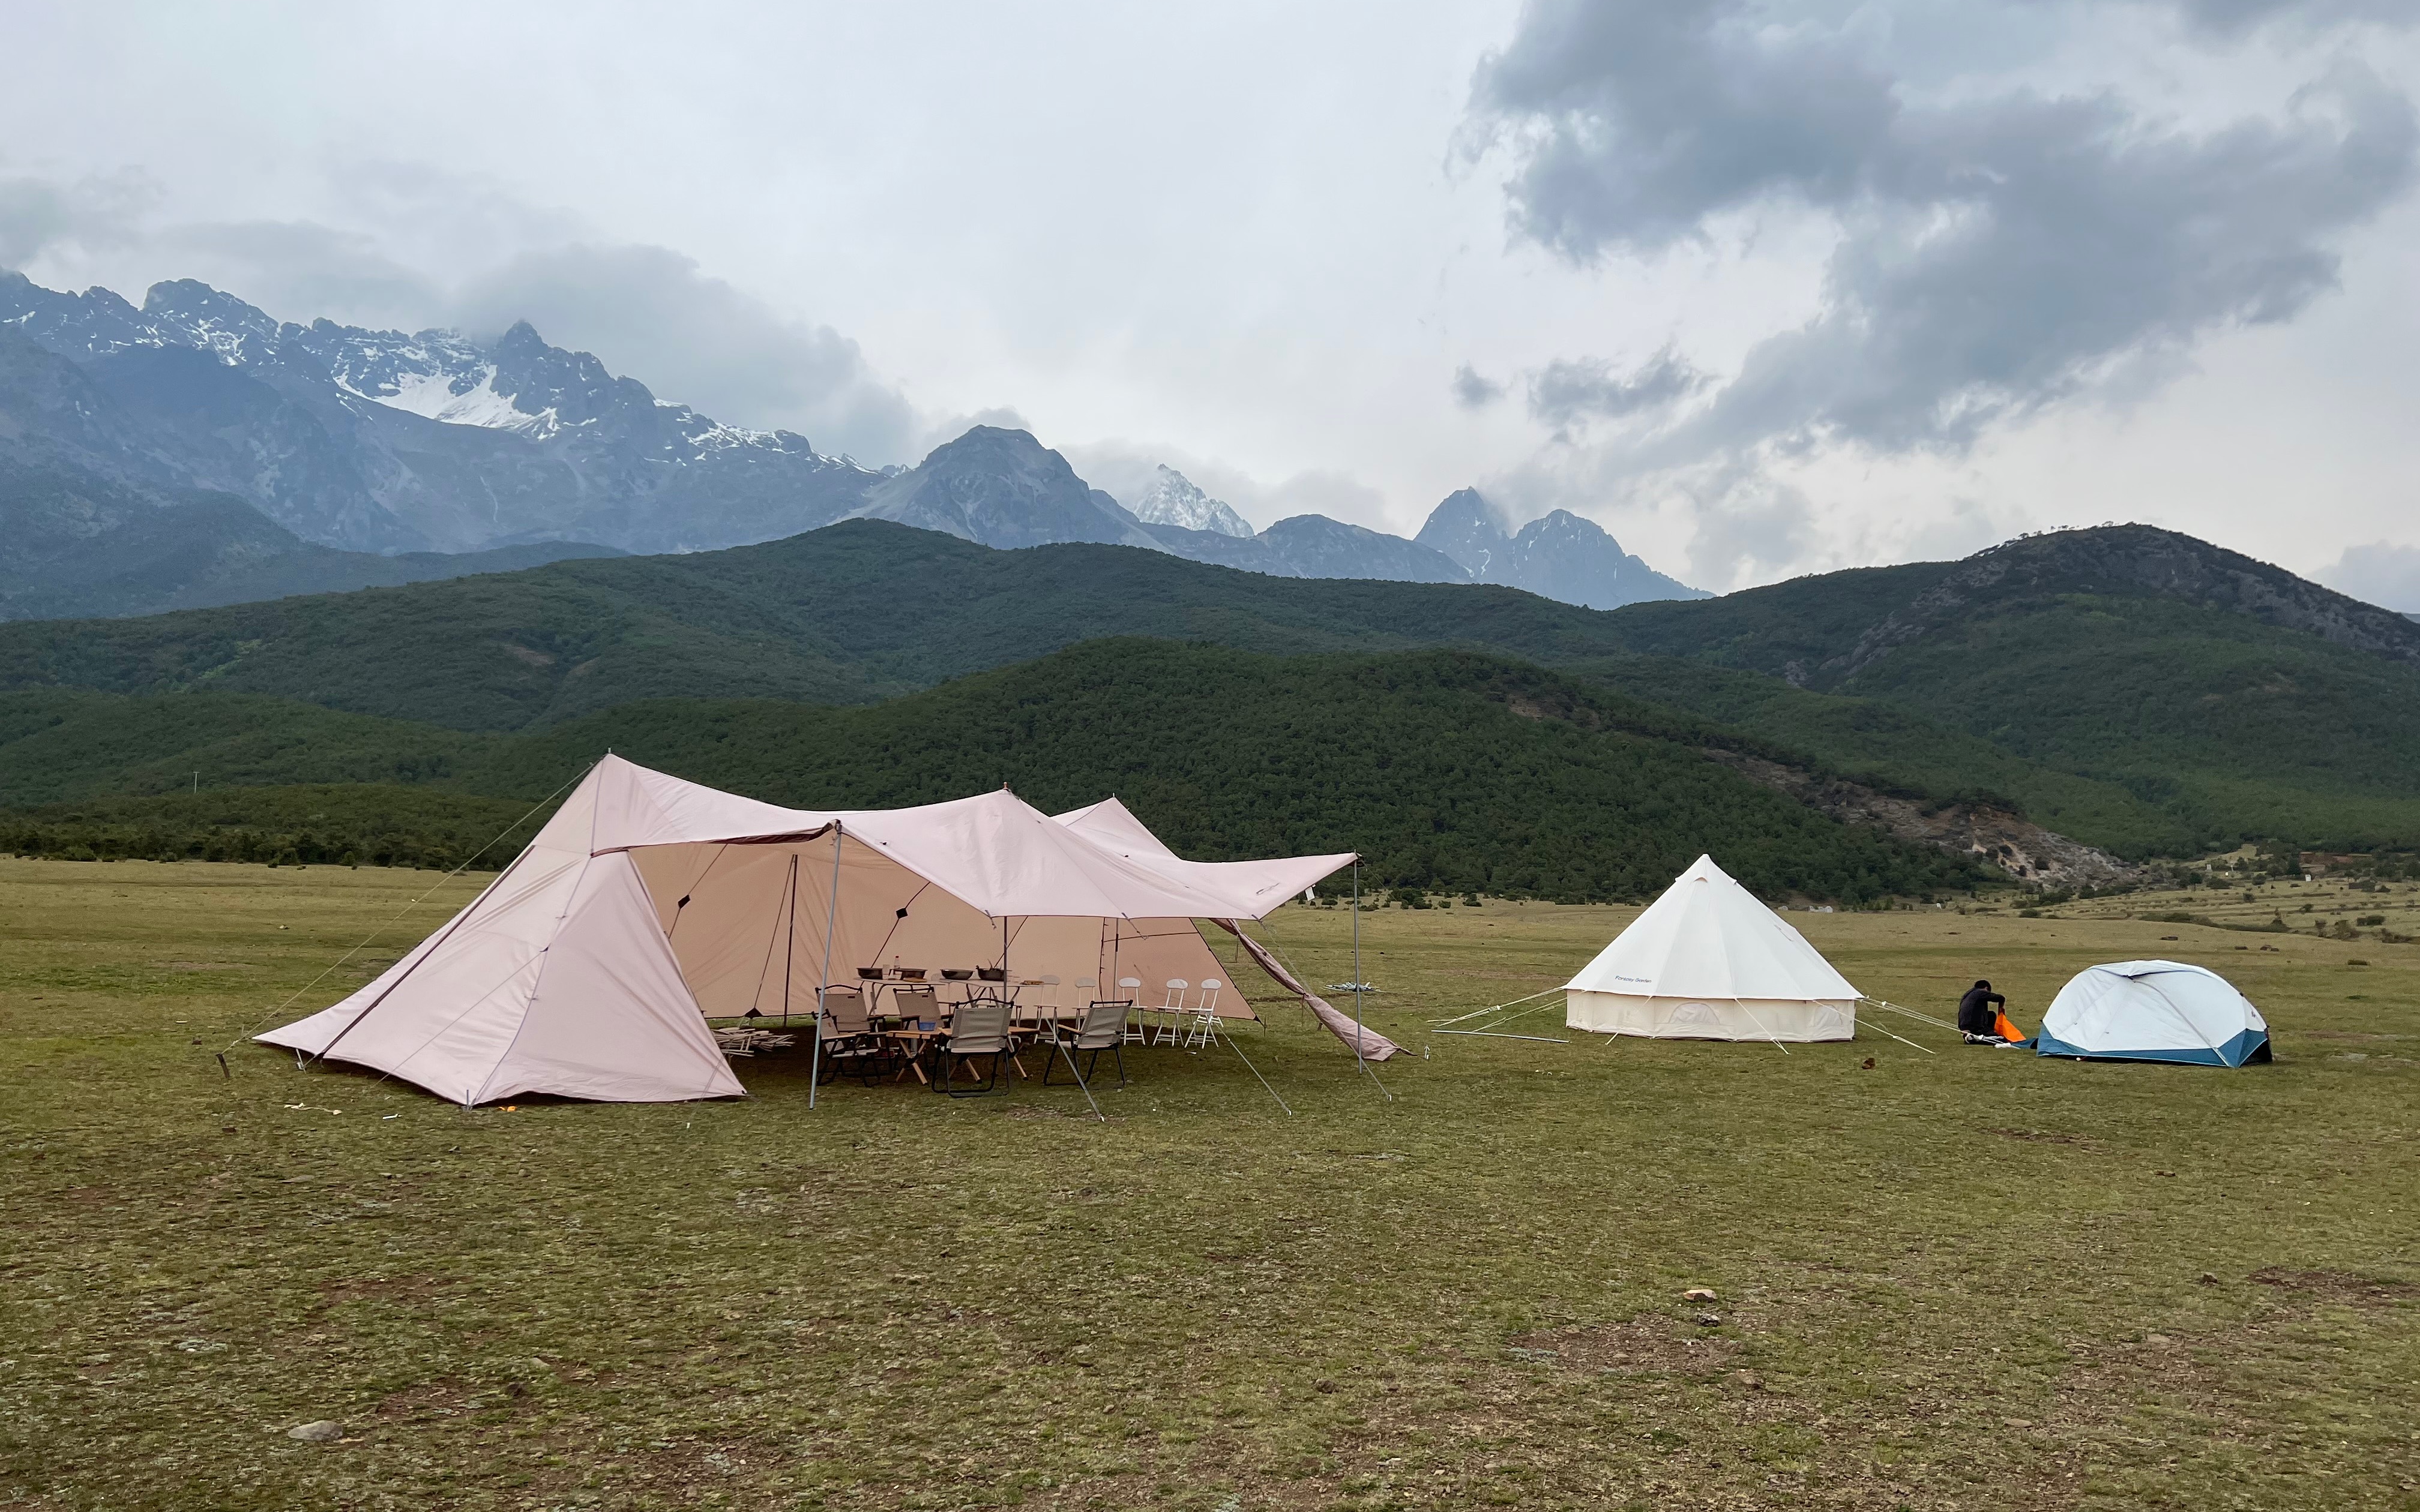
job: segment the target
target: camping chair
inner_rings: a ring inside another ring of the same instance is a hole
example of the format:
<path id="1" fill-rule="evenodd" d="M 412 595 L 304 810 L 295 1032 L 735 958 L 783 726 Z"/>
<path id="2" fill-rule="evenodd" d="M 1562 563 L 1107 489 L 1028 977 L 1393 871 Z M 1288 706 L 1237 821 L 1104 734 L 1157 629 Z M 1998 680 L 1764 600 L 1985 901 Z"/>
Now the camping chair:
<path id="1" fill-rule="evenodd" d="M 956 1010 L 949 1035 L 937 1045 L 938 1071 L 934 1086 L 952 1096 L 981 1096 L 999 1088 L 1001 1067 L 1013 1050 L 1009 1029 L 1010 1004 L 1003 998 L 987 998 L 969 1002 Z M 982 1086 L 962 1092 L 954 1084 L 958 1061 L 983 1056 L 990 1058 L 989 1076 Z"/>
<path id="2" fill-rule="evenodd" d="M 868 1085 L 888 1054 L 879 1036 L 873 1032 L 862 992 L 854 987 L 828 987 L 819 1031 L 823 1081 L 836 1080 L 844 1072 L 851 1071 Z"/>
<path id="3" fill-rule="evenodd" d="M 1216 1044 L 1218 1040 L 1216 1004 L 1224 984 L 1219 979 L 1204 979 L 1200 985 L 1202 996 L 1191 1011 L 1189 1029 L 1183 1042 L 1188 1047 L 1207 1048 Z"/>
<path id="4" fill-rule="evenodd" d="M 1133 1015 L 1125 1034 L 1125 1042 L 1146 1043 L 1145 1013 L 1138 1007 L 1141 985 L 1140 980 L 1133 977 L 1119 978 L 1116 986 Z"/>
<path id="5" fill-rule="evenodd" d="M 1073 1034 L 1054 1034 L 1051 1041 L 1052 1059 L 1047 1064 L 1042 1085 L 1048 1087 L 1052 1070 L 1063 1054 L 1073 1071 L 1075 1053 L 1089 1052 L 1091 1058 L 1078 1079 L 1090 1082 L 1101 1053 L 1112 1053 L 1123 1088 L 1126 1084 L 1122 1050 L 1126 1035 L 1126 1016 L 1131 1004 L 1124 1000 L 1096 1000 L 1089 1005 L 1083 1019 Z"/>
<path id="6" fill-rule="evenodd" d="M 1166 982 L 1166 996 L 1158 1011 L 1162 1018 L 1150 1041 L 1153 1045 L 1182 1042 L 1186 998 L 1190 985 L 1186 980 L 1172 979 Z"/>

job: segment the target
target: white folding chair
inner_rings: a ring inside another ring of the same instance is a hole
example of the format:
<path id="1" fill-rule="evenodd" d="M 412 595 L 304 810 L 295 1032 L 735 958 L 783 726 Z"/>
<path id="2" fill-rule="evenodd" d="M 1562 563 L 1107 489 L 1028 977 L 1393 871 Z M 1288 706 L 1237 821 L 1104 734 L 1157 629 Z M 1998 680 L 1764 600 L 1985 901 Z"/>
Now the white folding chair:
<path id="1" fill-rule="evenodd" d="M 1141 982 L 1140 979 L 1129 977 L 1119 978 L 1117 984 L 1120 994 L 1128 1003 L 1134 1013 L 1128 1022 L 1125 1037 L 1125 1042 L 1146 1043 L 1145 1011 L 1140 1003 Z"/>
<path id="2" fill-rule="evenodd" d="M 1155 1045 L 1165 1043 L 1182 1043 L 1187 999 L 1190 985 L 1186 980 L 1172 979 L 1166 981 L 1164 1001 L 1158 1011 L 1161 1016 L 1160 1023 L 1154 1031 L 1150 1042 Z"/>
<path id="3" fill-rule="evenodd" d="M 1200 985 L 1200 998 L 1189 1013 L 1189 1029 L 1183 1042 L 1188 1047 L 1206 1048 L 1217 1043 L 1217 1025 L 1216 1003 L 1224 984 L 1219 979 L 1204 979 Z"/>
<path id="4" fill-rule="evenodd" d="M 1016 1020 L 1020 1027 L 1038 1027 L 1046 1021 L 1056 1022 L 1059 1012 L 1058 991 L 1062 980 L 1054 974 L 1046 974 L 1036 979 L 1030 1001 L 1021 1008 Z"/>

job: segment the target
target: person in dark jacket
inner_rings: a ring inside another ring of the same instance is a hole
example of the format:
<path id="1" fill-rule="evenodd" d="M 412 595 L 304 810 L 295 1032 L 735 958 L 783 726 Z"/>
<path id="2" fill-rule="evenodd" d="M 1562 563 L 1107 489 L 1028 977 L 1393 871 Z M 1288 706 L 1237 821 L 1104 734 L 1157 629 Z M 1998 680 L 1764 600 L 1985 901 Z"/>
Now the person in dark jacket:
<path id="1" fill-rule="evenodd" d="M 2004 1041 L 1996 1030 L 1998 1012 L 2006 1004 L 2005 996 L 1993 991 L 1989 981 L 1978 980 L 1961 999 L 1957 1018 L 1958 1026 L 1969 1042 L 1999 1043 Z"/>

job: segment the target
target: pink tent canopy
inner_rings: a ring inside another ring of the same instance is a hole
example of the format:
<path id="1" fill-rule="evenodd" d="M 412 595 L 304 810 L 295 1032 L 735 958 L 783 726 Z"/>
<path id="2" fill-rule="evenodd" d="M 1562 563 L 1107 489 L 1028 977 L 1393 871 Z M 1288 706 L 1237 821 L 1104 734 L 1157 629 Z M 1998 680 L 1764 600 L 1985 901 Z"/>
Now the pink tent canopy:
<path id="1" fill-rule="evenodd" d="M 1176 858 L 1113 801 L 1055 821 L 1004 791 L 906 810 L 824 812 L 784 809 L 706 788 L 608 755 L 520 854 L 471 904 L 371 983 L 324 1011 L 258 1037 L 262 1041 L 376 1068 L 467 1104 L 536 1092 L 614 1101 L 668 1101 L 742 1094 L 705 1020 L 755 1013 L 814 1018 L 820 987 L 875 964 L 1016 966 L 1021 975 L 1112 982 L 1125 949 L 1183 949 L 1176 922 L 1198 960 L 1215 963 L 1188 920 L 1258 918 L 1355 858 L 1349 855 L 1202 864 Z"/>

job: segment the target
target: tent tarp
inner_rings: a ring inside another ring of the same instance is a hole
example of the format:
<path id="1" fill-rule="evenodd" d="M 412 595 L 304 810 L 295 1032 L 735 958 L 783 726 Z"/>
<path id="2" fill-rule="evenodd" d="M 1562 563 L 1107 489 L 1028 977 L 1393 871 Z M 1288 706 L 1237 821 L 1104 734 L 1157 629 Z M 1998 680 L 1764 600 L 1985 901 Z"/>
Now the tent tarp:
<path id="1" fill-rule="evenodd" d="M 2231 982 L 2205 967 L 2165 961 L 2136 961 L 2090 966 L 2071 980 L 2048 1007 L 2036 1043 L 2040 1056 L 2144 1060 L 2234 1067 L 2272 1058 L 2265 1019 Z"/>
<path id="2" fill-rule="evenodd" d="M 1596 1032 L 1660 1037 L 1802 1041 L 1853 1039 L 1858 992 L 1793 928 L 1703 856 L 1567 983 L 1567 1026 Z"/>
<path id="3" fill-rule="evenodd" d="M 1154 1005 L 1171 977 L 1196 983 L 1219 972 L 1191 918 L 1259 918 L 1352 856 L 1193 864 L 1127 837 L 1122 847 L 1035 810 L 1005 791 L 916 809 L 830 812 L 787 810 L 701 787 L 609 756 L 591 772 L 524 852 L 479 898 L 377 980 L 330 1009 L 258 1037 L 264 1041 L 383 1070 L 465 1103 L 535 1092 L 612 1100 L 654 1101 L 741 1094 L 705 1022 L 705 1016 L 813 1016 L 824 982 L 853 983 L 859 966 L 1012 967 L 1019 976 L 1062 978 L 1035 995 L 1074 1004 L 1083 978 L 1141 977 Z M 1223 994 L 1222 1011 L 1249 1013 L 1239 994 Z"/>

